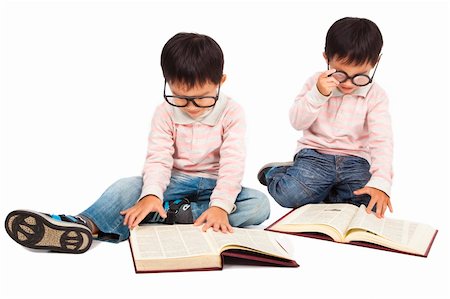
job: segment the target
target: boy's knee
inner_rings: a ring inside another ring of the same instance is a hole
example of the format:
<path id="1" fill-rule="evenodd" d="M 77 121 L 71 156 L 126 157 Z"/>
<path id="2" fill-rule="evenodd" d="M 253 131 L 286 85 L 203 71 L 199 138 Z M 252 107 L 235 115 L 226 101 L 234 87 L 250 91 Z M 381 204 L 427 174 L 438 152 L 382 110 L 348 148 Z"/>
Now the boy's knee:
<path id="1" fill-rule="evenodd" d="M 269 185 L 268 190 L 269 193 L 280 206 L 287 208 L 296 208 L 315 201 L 312 193 L 299 182 L 294 182 L 289 184 L 289 186 L 280 184 L 273 184 Z"/>
<path id="2" fill-rule="evenodd" d="M 266 195 L 258 190 L 250 189 L 245 189 L 245 200 L 237 203 L 237 210 L 229 216 L 230 224 L 233 226 L 243 227 L 252 225 L 256 225 L 260 224 L 269 218 L 270 212 L 270 203 Z"/>
<path id="3" fill-rule="evenodd" d="M 106 192 L 107 192 L 110 198 L 122 199 L 126 201 L 130 200 L 137 201 L 141 193 L 142 189 L 142 177 L 130 177 L 124 178 L 118 180 L 110 186 Z"/>
<path id="4" fill-rule="evenodd" d="M 256 197 L 258 201 L 258 208 L 256 212 L 255 213 L 255 218 L 257 218 L 255 222 L 259 222 L 254 224 L 259 224 L 263 222 L 269 218 L 270 214 L 270 203 L 268 197 L 263 193 L 259 191 L 257 191 L 258 193 L 258 197 Z"/>
<path id="5" fill-rule="evenodd" d="M 142 177 L 139 177 L 135 176 L 137 177 L 132 177 L 122 178 L 113 183 L 109 189 L 114 192 L 121 192 L 129 190 L 133 190 L 142 189 Z"/>
<path id="6" fill-rule="evenodd" d="M 142 188 L 143 180 L 142 182 L 142 177 L 138 176 L 136 176 L 132 177 L 122 178 L 116 181 L 116 182 L 112 185 L 118 189 L 137 188 Z"/>
<path id="7" fill-rule="evenodd" d="M 270 214 L 270 203 L 268 198 L 264 193 L 257 190 L 253 190 L 253 203 L 254 201 L 252 212 L 247 222 L 250 223 L 247 225 L 256 225 L 260 224 L 269 218 Z"/>

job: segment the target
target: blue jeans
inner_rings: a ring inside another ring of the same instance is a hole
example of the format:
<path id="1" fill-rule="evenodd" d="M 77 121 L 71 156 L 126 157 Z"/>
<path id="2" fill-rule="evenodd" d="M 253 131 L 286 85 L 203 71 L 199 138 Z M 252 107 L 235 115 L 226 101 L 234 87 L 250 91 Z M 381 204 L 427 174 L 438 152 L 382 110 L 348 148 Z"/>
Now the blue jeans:
<path id="1" fill-rule="evenodd" d="M 119 180 L 109 187 L 94 204 L 80 214 L 93 221 L 100 231 L 99 238 L 101 240 L 116 242 L 122 241 L 128 239 L 129 235 L 129 230 L 127 226 L 123 225 L 124 218 L 119 212 L 133 206 L 139 199 L 143 184 L 142 177 L 132 177 Z M 173 200 L 185 198 L 195 198 L 196 202 L 191 202 L 191 208 L 194 220 L 198 218 L 201 214 L 209 208 L 209 200 L 213 190 L 216 185 L 216 180 L 212 179 L 190 176 L 182 174 L 175 174 L 171 178 L 166 190 L 163 195 L 164 200 Z M 259 191 L 252 189 L 243 187 L 237 198 L 235 203 L 236 209 L 233 213 L 229 214 L 229 221 L 232 226 L 242 227 L 246 226 L 259 224 L 268 219 L 270 212 L 270 204 L 265 194 Z"/>
<path id="2" fill-rule="evenodd" d="M 368 205 L 370 199 L 370 195 L 354 195 L 353 191 L 364 187 L 371 177 L 369 170 L 370 166 L 366 159 L 354 156 L 347 156 L 322 154 L 312 149 L 303 149 L 296 154 L 293 166 L 287 166 L 275 167 L 266 172 L 266 179 L 269 193 L 281 206 L 289 208 L 295 208 L 312 203 L 350 203 L 358 206 L 362 204 Z"/>

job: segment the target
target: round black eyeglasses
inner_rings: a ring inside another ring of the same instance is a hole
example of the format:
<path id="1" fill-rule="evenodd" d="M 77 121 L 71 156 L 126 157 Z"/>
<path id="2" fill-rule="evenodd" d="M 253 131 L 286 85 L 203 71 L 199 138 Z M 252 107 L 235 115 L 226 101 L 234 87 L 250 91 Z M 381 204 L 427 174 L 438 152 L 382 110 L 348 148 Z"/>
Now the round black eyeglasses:
<path id="1" fill-rule="evenodd" d="M 337 70 L 337 71 L 327 76 L 329 77 L 331 76 L 336 79 L 339 83 L 343 83 L 350 79 L 352 83 L 356 86 L 362 87 L 367 85 L 373 82 L 373 79 L 381 57 L 381 54 L 380 57 L 377 62 L 373 73 L 371 77 L 370 77 L 366 74 L 356 74 L 352 77 L 349 76 L 346 72 Z M 330 69 L 329 63 L 328 65 L 328 69 Z"/>
<path id="2" fill-rule="evenodd" d="M 167 82 L 165 79 L 164 86 L 164 91 L 163 95 L 166 101 L 171 105 L 177 107 L 184 107 L 188 106 L 189 102 L 192 102 L 196 107 L 203 108 L 209 108 L 215 106 L 215 105 L 219 98 L 220 88 L 220 84 L 217 91 L 216 96 L 191 96 L 169 95 L 166 94 L 166 88 Z"/>

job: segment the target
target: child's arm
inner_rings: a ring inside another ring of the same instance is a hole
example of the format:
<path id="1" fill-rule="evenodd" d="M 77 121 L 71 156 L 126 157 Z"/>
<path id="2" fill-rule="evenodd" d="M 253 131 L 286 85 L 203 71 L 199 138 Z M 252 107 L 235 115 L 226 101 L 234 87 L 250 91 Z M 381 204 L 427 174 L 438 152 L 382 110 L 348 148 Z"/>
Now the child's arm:
<path id="1" fill-rule="evenodd" d="M 172 118 L 165 106 L 166 105 L 159 105 L 155 111 L 152 121 L 151 129 L 148 139 L 148 145 L 147 154 L 143 170 L 143 186 L 140 198 L 142 198 L 148 195 L 154 195 L 162 201 L 164 192 L 170 181 L 171 173 L 173 165 L 174 143 L 173 132 L 173 125 Z"/>
<path id="2" fill-rule="evenodd" d="M 336 70 L 332 69 L 325 72 L 317 76 L 317 75 L 310 78 L 305 84 L 300 94 L 296 97 L 295 101 L 290 110 L 289 114 L 291 125 L 298 130 L 303 130 L 309 128 L 317 118 L 321 109 L 331 96 L 332 89 L 336 87 L 339 82 L 332 77 L 328 77 L 328 75 Z"/>
<path id="3" fill-rule="evenodd" d="M 147 155 L 143 171 L 143 187 L 141 193 L 140 200 L 132 207 L 126 210 L 120 212 L 124 217 L 124 225 L 126 225 L 131 229 L 138 225 L 145 217 L 149 212 L 158 212 L 164 219 L 167 215 L 162 206 L 163 193 L 170 181 L 171 170 L 173 163 L 174 143 L 173 139 L 171 118 L 164 106 L 160 105 L 156 109 L 152 120 L 152 124 L 149 136 Z"/>
<path id="4" fill-rule="evenodd" d="M 393 144 L 391 122 L 388 105 L 388 99 L 384 91 L 379 86 L 374 85 L 367 96 L 369 100 L 369 105 L 367 115 L 367 123 L 369 134 L 369 147 L 371 159 L 371 166 L 370 168 L 371 178 L 364 188 L 357 190 L 357 194 L 369 194 L 371 198 L 366 211 L 370 212 L 375 205 L 377 217 L 383 217 L 387 207 L 393 213 L 393 209 L 390 199 L 391 184 L 393 175 L 392 170 Z"/>
<path id="5" fill-rule="evenodd" d="M 235 208 L 234 204 L 237 197 L 241 190 L 241 182 L 243 177 L 245 164 L 245 130 L 246 128 L 244 110 L 235 102 L 230 100 L 228 106 L 224 112 L 223 125 L 223 141 L 220 150 L 220 156 L 218 176 L 217 182 L 210 198 L 210 208 L 203 214 L 199 218 L 200 220 L 205 219 L 207 227 L 221 227 L 223 232 L 230 231 L 231 226 L 229 226 L 228 217 L 226 217 L 226 222 L 223 221 L 224 218 L 217 215 L 221 214 L 224 216 L 223 212 L 229 214 L 233 212 Z M 224 231 L 223 227 L 228 228 Z"/>

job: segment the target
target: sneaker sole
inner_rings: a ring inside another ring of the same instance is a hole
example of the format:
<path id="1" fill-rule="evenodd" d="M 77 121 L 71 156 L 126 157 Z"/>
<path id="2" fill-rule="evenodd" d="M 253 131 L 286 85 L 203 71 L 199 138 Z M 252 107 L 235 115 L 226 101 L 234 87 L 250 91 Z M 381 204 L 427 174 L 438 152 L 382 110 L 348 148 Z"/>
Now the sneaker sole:
<path id="1" fill-rule="evenodd" d="M 25 210 L 17 210 L 9 213 L 5 221 L 5 227 L 8 234 L 14 241 L 26 247 L 34 249 L 41 249 L 66 253 L 84 253 L 89 249 L 92 243 L 92 234 L 88 228 L 80 224 L 58 221 L 44 214 L 37 212 Z"/>
<path id="2" fill-rule="evenodd" d="M 274 167 L 288 166 L 292 166 L 293 164 L 293 162 L 291 161 L 289 162 L 273 162 L 266 164 L 263 166 L 261 168 L 258 172 L 257 179 L 258 177 L 258 180 L 262 185 L 267 186 L 267 182 L 265 176 L 266 171 L 271 168 Z"/>

